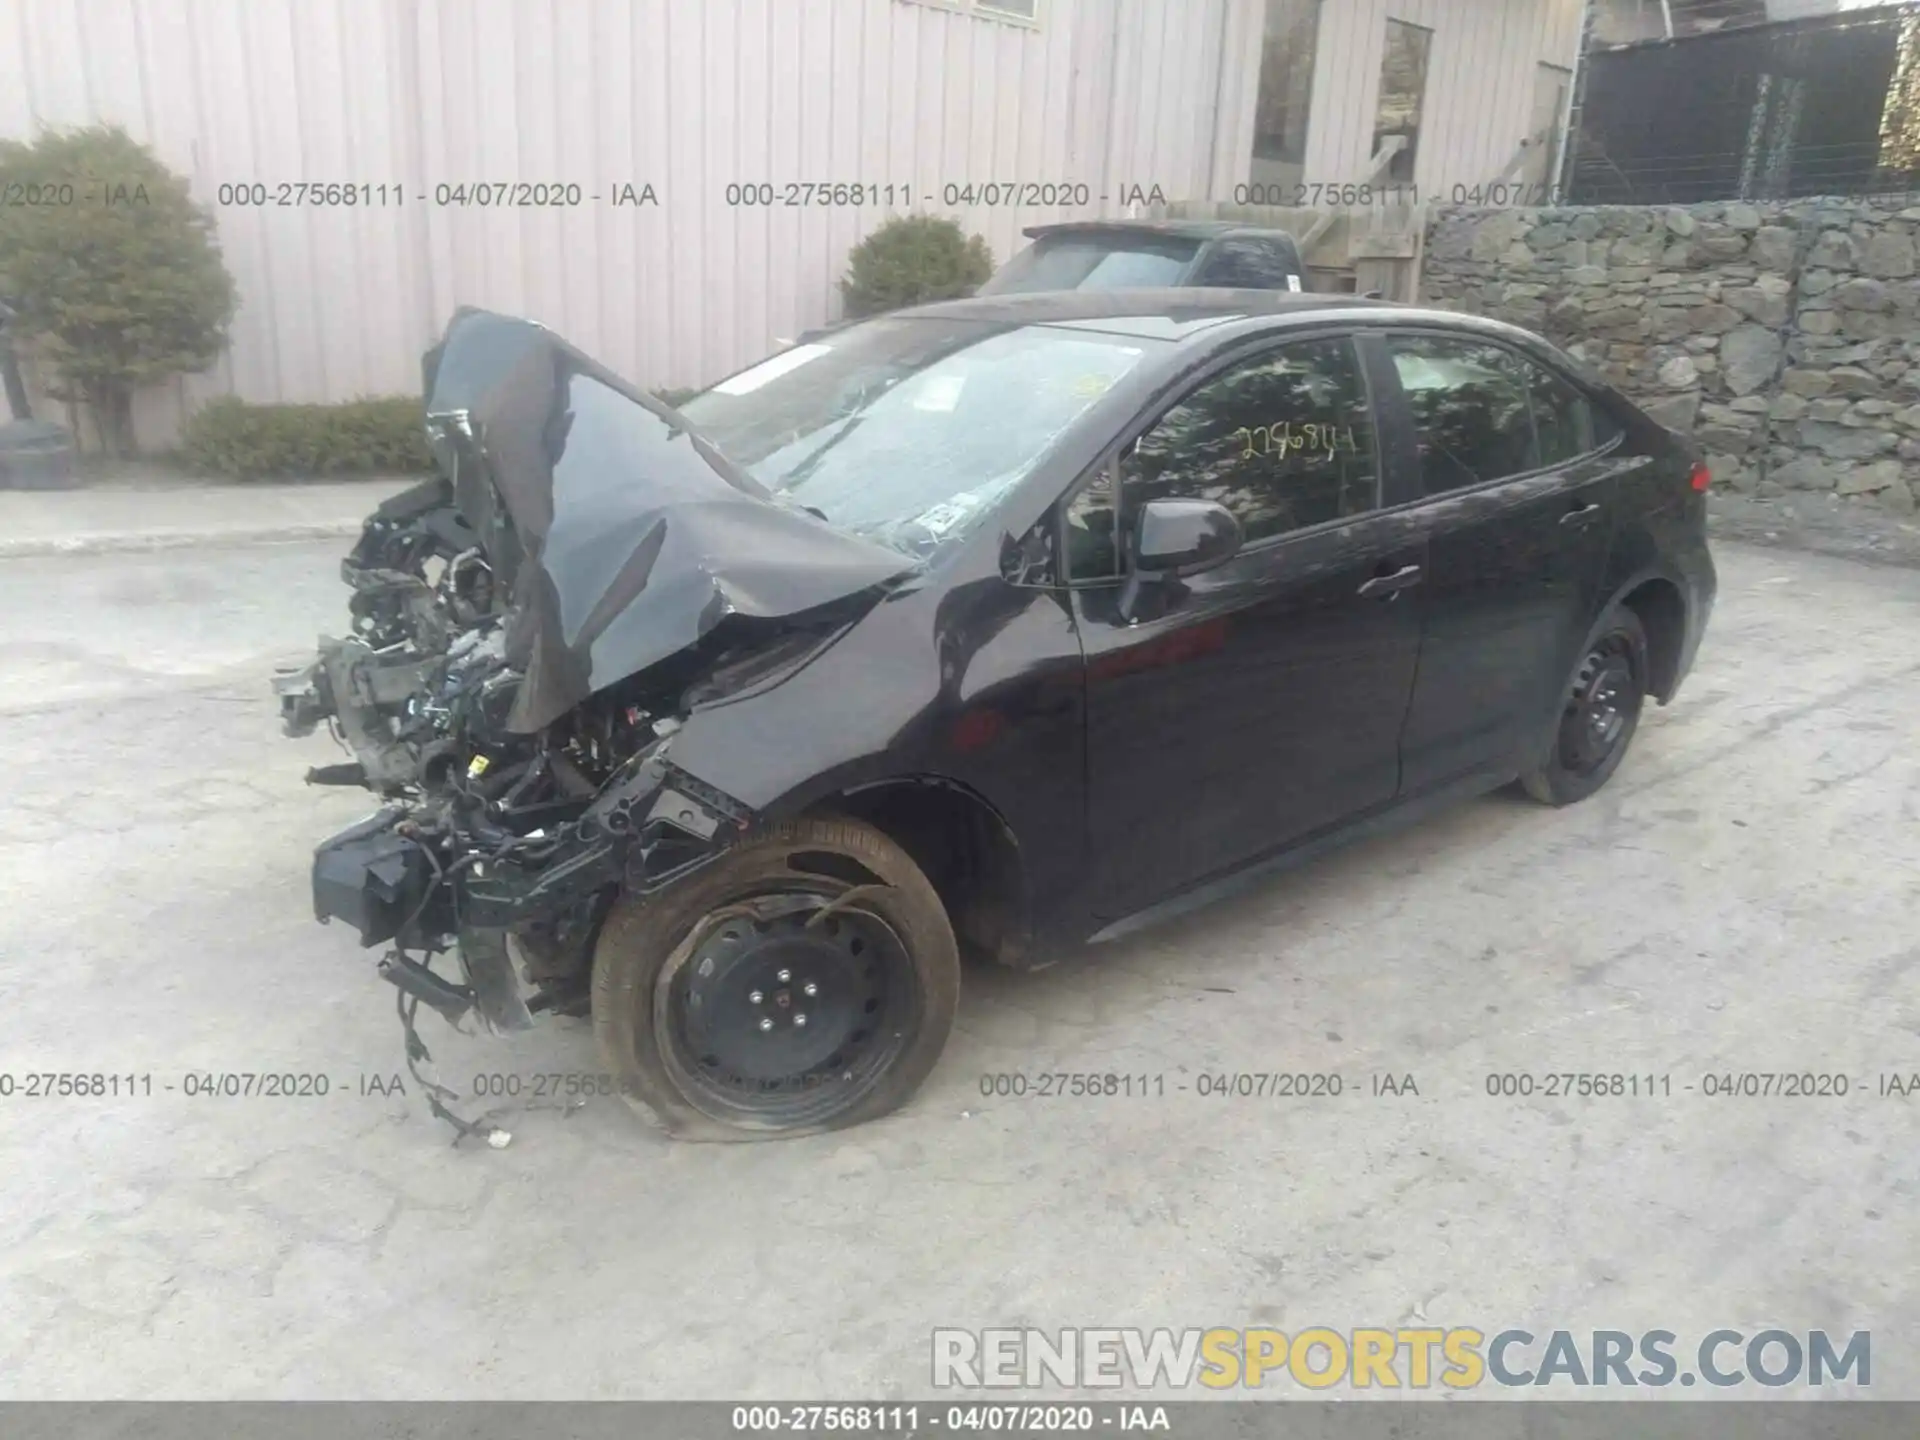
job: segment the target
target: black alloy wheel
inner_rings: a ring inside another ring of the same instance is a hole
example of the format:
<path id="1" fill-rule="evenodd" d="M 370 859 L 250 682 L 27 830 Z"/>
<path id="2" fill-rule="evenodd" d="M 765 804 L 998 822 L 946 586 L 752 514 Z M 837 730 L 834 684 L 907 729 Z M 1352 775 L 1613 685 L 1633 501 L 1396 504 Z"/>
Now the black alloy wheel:
<path id="1" fill-rule="evenodd" d="M 658 979 L 654 1014 L 655 1033 L 670 1075 L 695 1106 L 711 1115 L 786 1129 L 820 1122 L 850 1103 L 884 1073 L 922 1018 L 922 997 L 902 940 L 881 917 L 862 908 L 836 908 L 834 894 L 804 891 L 760 895 L 707 917 Z"/>
<path id="2" fill-rule="evenodd" d="M 1571 804 L 1599 790 L 1621 764 L 1636 730 L 1646 700 L 1648 680 L 1647 639 L 1640 618 L 1630 609 L 1618 608 L 1596 630 L 1567 689 L 1546 761 L 1521 776 L 1522 786 L 1536 799 L 1551 805 Z"/>
<path id="3" fill-rule="evenodd" d="M 1560 762 L 1572 775 L 1587 776 L 1596 772 L 1615 754 L 1637 717 L 1642 698 L 1626 636 L 1617 630 L 1606 637 L 1586 655 L 1563 715 L 1557 742 Z"/>
<path id="4" fill-rule="evenodd" d="M 603 1058 L 629 1097 L 681 1139 L 730 1140 L 795 1136 L 855 1124 L 898 1108 L 929 1074 L 949 1034 L 957 1001 L 959 966 L 956 942 L 940 898 L 909 856 L 880 831 L 851 820 L 810 818 L 771 827 L 684 881 L 651 896 L 619 899 L 596 944 L 592 1011 Z"/>

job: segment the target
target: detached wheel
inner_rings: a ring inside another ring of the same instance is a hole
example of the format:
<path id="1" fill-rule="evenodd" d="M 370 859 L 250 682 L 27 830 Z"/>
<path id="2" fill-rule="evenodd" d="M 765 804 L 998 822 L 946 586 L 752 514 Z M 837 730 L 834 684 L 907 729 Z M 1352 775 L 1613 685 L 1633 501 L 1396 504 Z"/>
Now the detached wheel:
<path id="1" fill-rule="evenodd" d="M 1528 794 L 1542 803 L 1559 806 L 1582 800 L 1602 787 L 1622 762 L 1635 731 L 1646 699 L 1648 670 L 1647 637 L 1637 614 L 1620 607 L 1607 616 L 1594 635 L 1569 685 L 1548 760 L 1520 777 Z"/>
<path id="2" fill-rule="evenodd" d="M 797 1136 L 861 1123 L 898 1109 L 926 1080 L 947 1040 L 958 1002 L 959 964 L 955 938 L 938 894 L 909 856 L 877 829 L 849 820 L 803 819 L 770 828 L 683 883 L 646 898 L 624 897 L 615 904 L 598 936 L 593 963 L 592 1022 L 604 1062 L 623 1092 L 680 1139 L 735 1141 Z"/>

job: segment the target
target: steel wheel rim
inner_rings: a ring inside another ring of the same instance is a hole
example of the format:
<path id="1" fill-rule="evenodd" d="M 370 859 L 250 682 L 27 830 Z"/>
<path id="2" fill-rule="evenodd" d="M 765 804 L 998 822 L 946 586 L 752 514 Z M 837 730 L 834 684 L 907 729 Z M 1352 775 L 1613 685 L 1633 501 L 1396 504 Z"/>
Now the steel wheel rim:
<path id="1" fill-rule="evenodd" d="M 670 1079 L 689 1104 L 711 1118 L 756 1128 L 783 1129 L 823 1123 L 853 1107 L 879 1084 L 917 1030 L 924 1007 L 922 991 L 904 941 L 883 917 L 865 905 L 834 908 L 835 894 L 810 888 L 761 891 L 710 911 L 675 950 L 656 982 L 653 1015 L 656 1040 Z"/>
<path id="2" fill-rule="evenodd" d="M 1593 775 L 1618 753 L 1636 723 L 1643 697 L 1631 648 L 1625 636 L 1615 633 L 1604 638 L 1585 656 L 1561 721 L 1558 744 L 1561 764 L 1571 773 L 1581 776 Z"/>

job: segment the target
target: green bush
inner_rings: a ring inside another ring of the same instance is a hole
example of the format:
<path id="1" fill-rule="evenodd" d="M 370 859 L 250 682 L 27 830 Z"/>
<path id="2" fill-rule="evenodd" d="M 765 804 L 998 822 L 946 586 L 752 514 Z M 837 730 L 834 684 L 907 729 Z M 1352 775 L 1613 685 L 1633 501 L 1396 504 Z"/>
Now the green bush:
<path id="1" fill-rule="evenodd" d="M 435 467 L 425 439 L 423 404 L 419 399 L 402 396 L 358 399 L 338 404 L 251 404 L 234 397 L 214 399 L 190 418 L 181 437 L 180 454 L 187 464 L 201 473 L 244 479 L 300 478 L 348 474 L 405 474 L 429 472 Z"/>
<path id="2" fill-rule="evenodd" d="M 54 396 L 87 404 L 107 451 L 129 456 L 138 450 L 132 424 L 132 394 L 143 384 L 210 367 L 225 347 L 236 294 L 217 247 L 212 213 L 192 201 L 186 181 L 116 126 L 45 132 L 31 142 L 0 141 L 0 189 L 26 202 L 0 205 L 0 286 L 17 307 L 17 330 L 49 372 Z"/>
<path id="3" fill-rule="evenodd" d="M 992 274 L 992 255 L 982 236 L 967 237 L 957 222 L 941 217 L 914 215 L 898 217 L 877 228 L 850 252 L 848 273 L 840 282 L 847 317 L 854 318 L 913 305 L 960 297 L 971 293 Z"/>

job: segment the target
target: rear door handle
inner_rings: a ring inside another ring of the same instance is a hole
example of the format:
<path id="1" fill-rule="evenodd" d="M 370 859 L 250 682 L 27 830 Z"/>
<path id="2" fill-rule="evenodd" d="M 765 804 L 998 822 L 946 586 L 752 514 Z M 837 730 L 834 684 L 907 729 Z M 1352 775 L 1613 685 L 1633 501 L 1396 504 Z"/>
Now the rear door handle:
<path id="1" fill-rule="evenodd" d="M 1577 528 L 1593 522 L 1599 518 L 1602 507 L 1596 503 L 1586 503 L 1571 509 L 1562 516 L 1558 522 L 1562 527 Z"/>
<path id="2" fill-rule="evenodd" d="M 1368 598 L 1386 596 L 1390 598 L 1400 591 L 1419 583 L 1423 577 L 1423 568 L 1417 564 L 1409 564 L 1389 574 L 1375 576 L 1362 584 L 1358 590 L 1359 597 Z"/>

